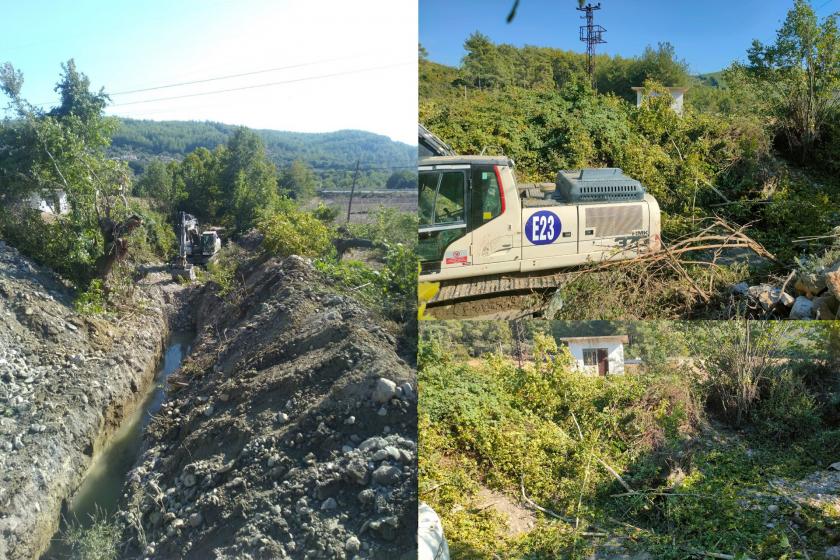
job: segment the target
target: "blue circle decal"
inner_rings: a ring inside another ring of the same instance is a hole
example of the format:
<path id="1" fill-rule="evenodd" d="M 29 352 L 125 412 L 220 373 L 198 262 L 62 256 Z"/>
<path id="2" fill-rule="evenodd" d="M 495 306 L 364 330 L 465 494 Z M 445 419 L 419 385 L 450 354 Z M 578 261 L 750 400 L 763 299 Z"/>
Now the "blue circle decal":
<path id="1" fill-rule="evenodd" d="M 546 210 L 542 210 L 535 213 L 529 217 L 525 225 L 525 233 L 528 240 L 535 245 L 544 245 L 552 243 L 559 238 L 561 231 L 561 223 L 559 217 L 553 212 Z"/>

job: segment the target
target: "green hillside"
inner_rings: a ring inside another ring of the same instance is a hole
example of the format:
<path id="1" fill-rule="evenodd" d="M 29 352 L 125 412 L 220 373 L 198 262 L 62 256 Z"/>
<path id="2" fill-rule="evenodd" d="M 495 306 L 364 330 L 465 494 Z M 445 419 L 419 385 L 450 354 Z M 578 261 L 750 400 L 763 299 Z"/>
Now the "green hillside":
<path id="1" fill-rule="evenodd" d="M 326 133 L 306 133 L 269 130 L 256 130 L 265 144 L 270 160 L 283 170 L 296 160 L 302 160 L 314 169 L 324 188 L 349 186 L 357 159 L 361 161 L 360 185 L 364 187 L 384 187 L 389 176 L 395 171 L 414 167 L 416 159 L 416 147 L 392 140 L 385 136 L 358 130 L 344 130 Z M 135 173 L 139 175 L 151 159 L 179 159 L 200 146 L 211 149 L 226 142 L 237 127 L 222 123 L 190 121 L 160 121 L 120 119 L 120 125 L 112 137 L 111 156 L 128 161 Z"/>

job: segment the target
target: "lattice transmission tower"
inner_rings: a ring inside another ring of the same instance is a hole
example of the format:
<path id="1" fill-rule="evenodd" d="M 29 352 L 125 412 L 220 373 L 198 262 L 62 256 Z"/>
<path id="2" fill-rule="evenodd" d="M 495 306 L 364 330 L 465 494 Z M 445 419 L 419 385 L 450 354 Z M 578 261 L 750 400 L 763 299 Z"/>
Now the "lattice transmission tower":
<path id="1" fill-rule="evenodd" d="M 595 45 L 607 43 L 603 38 L 603 33 L 608 30 L 599 25 L 594 24 L 594 16 L 593 12 L 602 8 L 600 2 L 593 6 L 591 3 L 576 9 L 586 13 L 580 18 L 586 20 L 586 25 L 580 26 L 580 41 L 587 43 L 587 63 L 590 80 L 593 88 L 595 87 L 594 68 L 594 61 Z"/>

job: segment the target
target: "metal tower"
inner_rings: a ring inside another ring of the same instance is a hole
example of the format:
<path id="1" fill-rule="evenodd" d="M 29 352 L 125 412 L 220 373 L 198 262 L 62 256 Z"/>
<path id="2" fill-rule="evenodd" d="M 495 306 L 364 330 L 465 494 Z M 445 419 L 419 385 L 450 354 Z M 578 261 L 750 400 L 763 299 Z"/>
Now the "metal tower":
<path id="1" fill-rule="evenodd" d="M 576 9 L 586 13 L 580 18 L 586 20 L 586 25 L 580 26 L 580 41 L 587 43 L 587 59 L 588 71 L 593 88 L 595 87 L 594 72 L 594 59 L 595 45 L 607 43 L 602 36 L 606 29 L 599 25 L 594 24 L 593 12 L 602 8 L 600 2 L 593 6 L 591 3 Z"/>

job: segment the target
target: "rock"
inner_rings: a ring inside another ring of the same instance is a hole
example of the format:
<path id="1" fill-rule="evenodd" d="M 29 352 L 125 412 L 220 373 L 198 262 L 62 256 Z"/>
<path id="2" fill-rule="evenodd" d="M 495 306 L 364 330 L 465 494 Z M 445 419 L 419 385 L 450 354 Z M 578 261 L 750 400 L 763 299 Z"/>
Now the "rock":
<path id="1" fill-rule="evenodd" d="M 740 282 L 740 283 L 733 285 L 731 289 L 732 294 L 742 296 L 747 296 L 749 289 L 749 285 L 745 282 Z"/>
<path id="2" fill-rule="evenodd" d="M 337 503 L 335 499 L 331 497 L 329 497 L 321 503 L 320 509 L 324 511 L 328 511 L 333 510 L 337 508 Z"/>
<path id="3" fill-rule="evenodd" d="M 805 296 L 798 296 L 795 300 L 790 313 L 789 318 L 793 320 L 810 320 L 812 317 L 813 302 Z"/>
<path id="4" fill-rule="evenodd" d="M 782 292 L 780 288 L 775 288 L 765 284 L 750 287 L 748 291 L 749 296 L 758 300 L 764 310 L 768 311 L 777 306 L 789 307 L 795 302 L 794 298 L 785 292 Z"/>
<path id="5" fill-rule="evenodd" d="M 365 440 L 357 446 L 362 451 L 377 450 L 384 447 L 388 444 L 385 439 L 377 436 L 373 436 Z"/>
<path id="6" fill-rule="evenodd" d="M 807 295 L 816 295 L 826 288 L 826 281 L 824 275 L 811 272 L 812 273 L 799 273 L 795 284 L 795 288 L 797 291 Z"/>
<path id="7" fill-rule="evenodd" d="M 411 384 L 406 382 L 402 384 L 401 383 L 400 388 L 402 391 L 403 398 L 408 401 L 414 401 L 416 398 L 416 394 Z"/>
<path id="8" fill-rule="evenodd" d="M 832 320 L 836 319 L 838 308 L 838 301 L 832 294 L 828 293 L 821 296 L 814 298 L 813 302 L 812 315 L 819 320 Z"/>
<path id="9" fill-rule="evenodd" d="M 344 420 L 344 424 L 347 425 L 351 425 L 355 424 L 356 419 L 355 416 L 351 416 L 353 415 L 349 416 Z"/>
<path id="10" fill-rule="evenodd" d="M 286 423 L 289 419 L 289 415 L 285 413 L 281 412 L 279 412 L 276 416 L 276 422 L 281 425 Z"/>
<path id="11" fill-rule="evenodd" d="M 396 395 L 396 383 L 385 378 L 379 378 L 376 382 L 372 397 L 375 403 L 386 403 Z"/>
<path id="12" fill-rule="evenodd" d="M 780 508 L 779 507 L 779 506 L 775 504 L 772 504 L 767 507 L 767 511 L 772 514 L 778 513 Z"/>
<path id="13" fill-rule="evenodd" d="M 361 545 L 360 541 L 356 536 L 351 536 L 346 540 L 345 545 L 345 551 L 349 554 L 354 554 L 360 551 Z"/>
<path id="14" fill-rule="evenodd" d="M 830 465 L 829 465 L 828 469 L 832 469 L 838 471 L 840 471 L 840 462 L 836 462 Z"/>
<path id="15" fill-rule="evenodd" d="M 840 271 L 836 270 L 832 271 L 826 272 L 824 276 L 826 285 L 829 291 L 836 299 L 840 299 Z"/>
<path id="16" fill-rule="evenodd" d="M 194 486 L 195 486 L 196 482 L 197 482 L 196 477 L 193 473 L 188 473 L 183 476 L 183 483 L 185 487 L 190 488 Z"/>
<path id="17" fill-rule="evenodd" d="M 399 481 L 401 474 L 401 470 L 396 467 L 385 465 L 378 467 L 374 472 L 372 477 L 373 482 L 383 486 L 389 486 L 395 484 Z"/>
<path id="18" fill-rule="evenodd" d="M 194 527 L 199 527 L 203 520 L 202 514 L 196 512 L 189 515 L 189 522 L 190 526 Z"/>
<path id="19" fill-rule="evenodd" d="M 840 560 L 840 546 L 834 546 L 824 549 L 824 555 L 827 560 Z"/>
<path id="20" fill-rule="evenodd" d="M 360 485 L 367 485 L 369 475 L 367 466 L 364 460 L 354 459 L 348 463 L 346 471 L 348 478 L 353 482 Z"/>
<path id="21" fill-rule="evenodd" d="M 215 411 L 213 405 L 208 405 L 205 409 L 203 413 L 204 417 L 211 417 Z"/>

